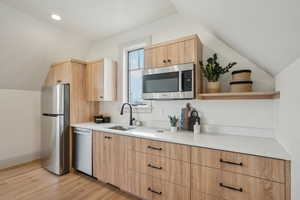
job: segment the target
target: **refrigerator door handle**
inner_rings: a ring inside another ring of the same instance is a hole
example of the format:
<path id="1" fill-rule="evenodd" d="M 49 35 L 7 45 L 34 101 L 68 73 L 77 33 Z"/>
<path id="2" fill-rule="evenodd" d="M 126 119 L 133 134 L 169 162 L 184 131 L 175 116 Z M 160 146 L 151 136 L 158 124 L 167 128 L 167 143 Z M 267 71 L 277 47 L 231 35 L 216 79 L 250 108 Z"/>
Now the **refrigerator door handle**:
<path id="1" fill-rule="evenodd" d="M 52 117 L 64 116 L 64 114 L 55 114 L 44 113 L 41 115 L 45 116 Z"/>

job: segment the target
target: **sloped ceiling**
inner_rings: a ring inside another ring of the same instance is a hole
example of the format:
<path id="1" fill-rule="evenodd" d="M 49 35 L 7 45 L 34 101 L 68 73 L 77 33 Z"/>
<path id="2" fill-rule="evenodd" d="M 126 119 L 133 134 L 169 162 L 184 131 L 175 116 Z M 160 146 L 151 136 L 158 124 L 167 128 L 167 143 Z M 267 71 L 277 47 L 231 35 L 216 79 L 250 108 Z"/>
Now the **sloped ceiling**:
<path id="1" fill-rule="evenodd" d="M 300 16 L 299 10 L 300 6 L 300 0 L 171 0 L 181 14 L 191 17 L 195 20 L 197 20 L 213 32 L 219 38 L 246 57 L 274 75 L 300 57 L 300 24 L 299 22 Z"/>

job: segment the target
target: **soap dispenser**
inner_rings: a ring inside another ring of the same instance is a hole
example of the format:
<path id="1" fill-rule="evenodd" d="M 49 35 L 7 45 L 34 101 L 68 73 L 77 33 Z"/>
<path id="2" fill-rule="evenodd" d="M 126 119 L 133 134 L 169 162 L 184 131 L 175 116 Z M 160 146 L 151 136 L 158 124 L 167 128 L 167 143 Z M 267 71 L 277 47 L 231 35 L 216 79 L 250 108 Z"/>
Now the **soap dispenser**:
<path id="1" fill-rule="evenodd" d="M 201 133 L 200 120 L 199 120 L 201 118 L 198 118 L 198 119 L 195 123 L 194 126 L 194 135 L 199 134 Z"/>

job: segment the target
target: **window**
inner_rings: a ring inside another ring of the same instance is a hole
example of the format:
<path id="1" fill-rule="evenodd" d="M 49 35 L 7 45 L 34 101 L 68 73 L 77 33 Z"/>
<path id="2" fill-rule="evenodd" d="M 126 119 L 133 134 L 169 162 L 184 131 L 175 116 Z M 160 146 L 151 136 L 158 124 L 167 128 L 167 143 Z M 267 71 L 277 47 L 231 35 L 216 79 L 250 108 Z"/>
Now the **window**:
<path id="1" fill-rule="evenodd" d="M 133 105 L 133 112 L 138 113 L 152 113 L 152 102 L 148 100 L 143 100 L 142 95 L 144 62 L 144 48 L 152 43 L 151 35 L 147 37 L 141 38 L 133 41 L 127 42 L 121 45 L 120 46 L 120 52 L 122 63 L 123 68 L 122 69 L 122 103 L 129 103 Z"/>
<path id="2" fill-rule="evenodd" d="M 128 59 L 127 57 L 128 64 L 128 68 L 127 66 L 128 72 L 128 102 L 129 102 L 134 105 L 145 105 L 143 101 L 142 94 L 142 87 L 144 63 L 144 50 L 143 48 L 139 48 L 134 50 L 128 51 Z"/>

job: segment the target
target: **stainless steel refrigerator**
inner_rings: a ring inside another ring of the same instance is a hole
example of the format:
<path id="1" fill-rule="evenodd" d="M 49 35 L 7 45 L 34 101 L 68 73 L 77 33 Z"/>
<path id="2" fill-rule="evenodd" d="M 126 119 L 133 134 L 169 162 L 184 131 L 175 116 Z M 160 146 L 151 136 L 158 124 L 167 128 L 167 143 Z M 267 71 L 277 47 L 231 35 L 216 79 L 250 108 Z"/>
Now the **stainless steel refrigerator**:
<path id="1" fill-rule="evenodd" d="M 42 106 L 41 110 L 42 110 L 41 138 L 41 142 L 42 156 L 41 154 L 42 163 L 42 167 L 53 173 L 59 175 L 65 174 L 69 172 L 69 146 L 70 112 L 70 88 L 69 84 L 58 84 L 53 86 L 43 88 L 42 93 L 41 102 Z"/>

